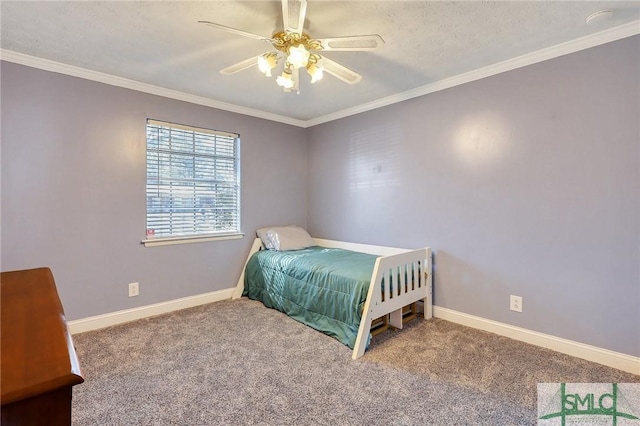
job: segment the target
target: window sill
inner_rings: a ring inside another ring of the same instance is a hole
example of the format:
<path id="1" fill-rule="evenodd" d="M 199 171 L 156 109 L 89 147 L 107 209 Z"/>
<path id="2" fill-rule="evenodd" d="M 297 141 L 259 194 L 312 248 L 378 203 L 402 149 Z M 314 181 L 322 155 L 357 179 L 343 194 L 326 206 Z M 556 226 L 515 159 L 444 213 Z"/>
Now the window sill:
<path id="1" fill-rule="evenodd" d="M 166 237 L 151 238 L 140 241 L 146 247 L 151 247 L 171 245 L 182 244 L 200 243 L 205 242 L 217 241 L 243 238 L 245 234 L 243 233 L 230 234 L 216 235 L 212 234 L 197 236 Z"/>

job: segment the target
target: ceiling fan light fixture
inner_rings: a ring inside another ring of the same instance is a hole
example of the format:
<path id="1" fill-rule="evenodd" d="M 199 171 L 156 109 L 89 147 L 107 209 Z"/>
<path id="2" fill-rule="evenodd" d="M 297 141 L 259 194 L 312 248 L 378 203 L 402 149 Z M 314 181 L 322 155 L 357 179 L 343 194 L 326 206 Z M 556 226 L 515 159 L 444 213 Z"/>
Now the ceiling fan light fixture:
<path id="1" fill-rule="evenodd" d="M 323 75 L 323 68 L 314 63 L 312 63 L 307 66 L 307 71 L 308 73 L 311 77 L 311 82 L 312 84 L 322 79 Z"/>
<path id="2" fill-rule="evenodd" d="M 260 70 L 266 77 L 272 77 L 271 70 L 276 66 L 278 59 L 276 53 L 266 53 L 258 57 L 258 66 Z"/>
<path id="3" fill-rule="evenodd" d="M 294 84 L 292 77 L 292 72 L 290 69 L 286 68 L 285 69 L 281 75 L 277 77 L 276 81 L 278 85 L 286 89 L 290 89 L 293 88 Z"/>
<path id="4" fill-rule="evenodd" d="M 310 53 L 305 47 L 302 43 L 295 46 L 291 46 L 289 49 L 289 54 L 287 60 L 291 65 L 297 69 L 299 68 L 306 67 L 309 61 Z"/>
<path id="5" fill-rule="evenodd" d="M 272 33 L 271 37 L 267 37 L 213 22 L 203 20 L 198 22 L 217 29 L 245 37 L 267 42 L 276 50 L 255 56 L 220 70 L 222 74 L 229 75 L 252 67 L 256 65 L 265 76 L 270 77 L 279 71 L 273 72 L 281 58 L 284 63 L 284 71 L 276 79 L 277 84 L 287 92 L 300 93 L 299 86 L 300 82 L 299 69 L 304 67 L 311 78 L 311 83 L 315 83 L 322 79 L 324 71 L 337 78 L 349 84 L 356 84 L 363 78 L 360 74 L 325 57 L 320 57 L 320 52 L 329 51 L 369 51 L 381 48 L 384 44 L 384 40 L 377 34 L 347 36 L 313 39 L 304 30 L 307 0 L 281 0 L 282 6 L 282 29 Z"/>

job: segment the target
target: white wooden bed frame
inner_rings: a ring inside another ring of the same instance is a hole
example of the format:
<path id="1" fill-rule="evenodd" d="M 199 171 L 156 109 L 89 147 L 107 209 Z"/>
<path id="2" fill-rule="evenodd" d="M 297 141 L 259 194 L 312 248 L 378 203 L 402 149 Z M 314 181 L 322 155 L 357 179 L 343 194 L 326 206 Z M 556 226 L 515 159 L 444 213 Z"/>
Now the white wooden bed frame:
<path id="1" fill-rule="evenodd" d="M 403 307 L 420 300 L 424 301 L 424 317 L 428 319 L 432 318 L 433 312 L 432 289 L 432 268 L 431 249 L 427 247 L 419 250 L 409 250 L 320 239 L 313 239 L 318 246 L 333 248 L 339 248 L 373 254 L 378 256 L 373 270 L 367 298 L 364 306 L 364 310 L 352 355 L 352 359 L 357 359 L 364 354 L 372 321 L 389 313 L 389 323 L 394 327 L 401 329 L 403 325 Z M 261 248 L 261 240 L 257 237 L 252 246 L 233 295 L 234 299 L 241 298 L 244 288 L 244 271 L 249 258 Z M 383 277 L 386 283 L 393 283 L 384 287 L 384 301 L 382 285 Z M 404 277 L 398 286 L 398 277 Z M 389 293 L 393 288 L 393 294 Z"/>

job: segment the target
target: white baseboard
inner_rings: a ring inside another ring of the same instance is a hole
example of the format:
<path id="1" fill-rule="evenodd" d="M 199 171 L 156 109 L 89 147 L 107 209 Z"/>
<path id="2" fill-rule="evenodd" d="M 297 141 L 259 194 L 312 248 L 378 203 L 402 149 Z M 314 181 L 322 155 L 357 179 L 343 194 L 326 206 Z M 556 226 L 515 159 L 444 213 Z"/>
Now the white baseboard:
<path id="1" fill-rule="evenodd" d="M 490 332 L 516 340 L 553 350 L 562 353 L 605 365 L 617 369 L 635 374 L 640 375 L 640 358 L 557 337 L 471 315 L 434 305 L 433 312 L 435 317 L 474 328 Z"/>
<path id="2" fill-rule="evenodd" d="M 635 374 L 640 375 L 640 358 L 557 337 L 510 325 L 459 312 L 438 306 L 433 306 L 433 313 L 435 317 L 470 327 L 490 332 L 516 340 L 542 347 Z M 68 325 L 72 334 L 85 332 L 183 309 L 228 299 L 233 295 L 235 288 L 222 290 L 173 300 L 131 309 L 123 310 L 82 319 L 69 321 Z"/>
<path id="3" fill-rule="evenodd" d="M 75 334 L 98 329 L 119 324 L 183 309 L 228 299 L 232 297 L 235 288 L 231 288 L 168 301 L 140 307 L 99 315 L 77 320 L 68 321 L 68 326 L 72 334 Z"/>

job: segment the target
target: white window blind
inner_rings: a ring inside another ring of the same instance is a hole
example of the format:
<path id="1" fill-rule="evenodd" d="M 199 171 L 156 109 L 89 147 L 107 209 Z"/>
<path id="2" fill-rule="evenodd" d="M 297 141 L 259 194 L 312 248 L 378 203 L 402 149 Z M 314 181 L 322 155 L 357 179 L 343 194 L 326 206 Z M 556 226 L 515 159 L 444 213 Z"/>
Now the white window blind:
<path id="1" fill-rule="evenodd" d="M 192 127 L 171 123 L 162 122 L 149 119 L 147 123 L 147 183 L 146 187 L 147 209 L 147 240 L 166 237 L 183 237 L 220 236 L 240 233 L 240 174 L 239 135 L 231 133 Z"/>

